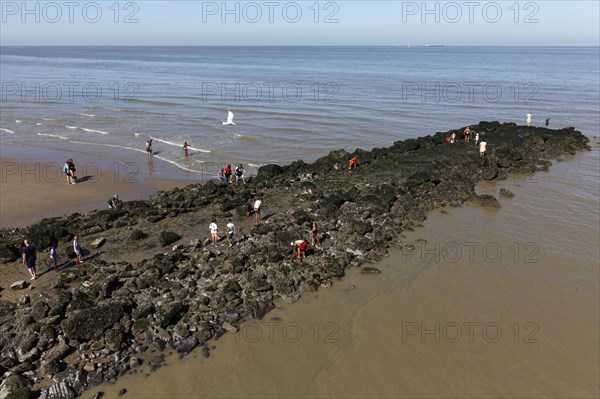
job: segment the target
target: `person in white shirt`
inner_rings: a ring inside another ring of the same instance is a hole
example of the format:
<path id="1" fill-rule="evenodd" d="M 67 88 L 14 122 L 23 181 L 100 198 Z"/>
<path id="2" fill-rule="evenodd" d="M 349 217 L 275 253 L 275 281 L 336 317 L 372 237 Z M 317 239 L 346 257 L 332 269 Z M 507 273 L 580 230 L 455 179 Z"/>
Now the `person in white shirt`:
<path id="1" fill-rule="evenodd" d="M 483 140 L 480 144 L 479 142 L 480 152 L 480 156 L 482 157 L 486 155 L 486 149 L 487 143 Z"/>
<path id="2" fill-rule="evenodd" d="M 233 243 L 232 239 L 235 233 L 235 226 L 231 220 L 232 219 L 229 219 L 227 225 L 227 233 L 226 238 L 230 248 L 231 247 L 233 246 Z"/>
<path id="3" fill-rule="evenodd" d="M 76 254 L 76 265 L 78 265 L 78 266 L 82 263 L 83 263 L 82 251 L 79 240 L 78 241 L 78 236 L 74 236 L 73 241 L 72 241 L 74 253 Z"/>
<path id="4" fill-rule="evenodd" d="M 262 197 L 259 197 L 255 202 L 254 206 L 255 220 L 255 224 L 261 223 L 260 222 L 261 218 L 260 214 L 260 210 L 262 203 Z"/>
<path id="5" fill-rule="evenodd" d="M 213 244 L 216 245 L 218 241 L 218 227 L 215 220 L 213 220 L 209 227 Z"/>
<path id="6" fill-rule="evenodd" d="M 531 125 L 532 118 L 532 114 L 529 112 L 526 116 L 526 125 L 529 126 Z"/>

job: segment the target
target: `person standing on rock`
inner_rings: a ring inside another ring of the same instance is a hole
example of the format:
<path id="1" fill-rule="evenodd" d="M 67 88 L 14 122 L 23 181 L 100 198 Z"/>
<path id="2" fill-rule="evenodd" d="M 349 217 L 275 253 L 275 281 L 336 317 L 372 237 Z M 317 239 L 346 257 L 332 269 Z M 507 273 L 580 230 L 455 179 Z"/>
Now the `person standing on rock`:
<path id="1" fill-rule="evenodd" d="M 83 261 L 82 252 L 80 244 L 77 235 L 75 235 L 72 242 L 73 246 L 73 249 L 76 256 L 76 265 L 79 266 Z"/>
<path id="2" fill-rule="evenodd" d="M 358 161 L 356 157 L 354 157 L 349 160 L 349 170 L 351 170 L 358 167 Z"/>
<path id="3" fill-rule="evenodd" d="M 221 168 L 221 169 L 218 176 L 219 176 L 220 181 L 224 183 L 227 183 L 228 181 L 227 177 L 226 177 L 224 168 Z"/>
<path id="4" fill-rule="evenodd" d="M 480 144 L 479 142 L 480 154 L 480 156 L 483 157 L 486 155 L 486 148 L 487 144 L 483 139 Z"/>
<path id="5" fill-rule="evenodd" d="M 547 129 L 549 126 L 550 118 L 547 118 L 545 121 L 545 125 Z"/>
<path id="6" fill-rule="evenodd" d="M 233 246 L 233 242 L 232 240 L 235 233 L 236 232 L 235 227 L 231 219 L 229 219 L 227 225 L 227 233 L 226 238 L 230 248 L 231 247 Z"/>
<path id="7" fill-rule="evenodd" d="M 218 227 L 214 218 L 212 222 L 209 226 L 209 228 L 213 245 L 217 245 L 218 239 Z"/>
<path id="8" fill-rule="evenodd" d="M 231 175 L 232 173 L 231 166 L 229 163 L 224 169 L 225 179 L 226 177 L 226 182 L 229 183 L 231 182 Z"/>
<path id="9" fill-rule="evenodd" d="M 255 220 L 255 224 L 259 224 L 261 219 L 261 211 L 262 201 L 262 197 L 260 197 L 255 201 L 254 206 Z"/>
<path id="10" fill-rule="evenodd" d="M 464 138 L 465 142 L 470 142 L 470 136 L 471 132 L 470 127 L 466 127 L 466 129 L 464 131 Z"/>
<path id="11" fill-rule="evenodd" d="M 29 240 L 24 240 L 24 244 L 25 246 L 22 250 L 22 263 L 27 266 L 28 271 L 31 276 L 31 280 L 37 280 L 36 267 L 36 248 L 31 244 Z"/>
<path id="12" fill-rule="evenodd" d="M 312 246 L 320 245 L 320 239 L 318 233 L 318 228 L 316 220 L 312 220 L 311 226 L 312 242 Z"/>
<path id="13" fill-rule="evenodd" d="M 49 252 L 50 261 L 50 265 L 53 267 L 54 271 L 58 271 L 57 262 L 57 253 L 55 245 L 53 245 L 55 244 L 51 245 Z"/>
<path id="14" fill-rule="evenodd" d="M 532 114 L 529 112 L 526 116 L 526 125 L 529 126 L 531 125 L 532 119 Z"/>
<path id="15" fill-rule="evenodd" d="M 294 249 L 295 256 L 301 259 L 305 259 L 306 257 L 306 249 L 308 246 L 308 242 L 305 240 L 299 239 L 301 240 L 296 240 L 291 243 L 291 245 Z"/>
<path id="16" fill-rule="evenodd" d="M 453 144 L 455 143 L 456 136 L 457 135 L 453 132 L 450 137 L 450 143 Z"/>
<path id="17" fill-rule="evenodd" d="M 235 180 L 236 186 L 240 180 L 245 184 L 246 184 L 244 175 L 245 171 L 243 165 L 241 164 L 235 168 Z"/>
<path id="18" fill-rule="evenodd" d="M 479 138 L 479 133 L 477 132 L 475 136 L 475 146 L 479 145 L 478 144 Z"/>

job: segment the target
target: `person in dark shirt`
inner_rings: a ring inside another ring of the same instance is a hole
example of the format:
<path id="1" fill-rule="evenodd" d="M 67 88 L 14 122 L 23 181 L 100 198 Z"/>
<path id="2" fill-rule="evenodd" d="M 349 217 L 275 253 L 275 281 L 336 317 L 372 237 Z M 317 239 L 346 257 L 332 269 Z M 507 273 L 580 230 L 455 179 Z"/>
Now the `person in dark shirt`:
<path id="1" fill-rule="evenodd" d="M 22 262 L 27 268 L 31 276 L 31 280 L 37 279 L 36 268 L 36 248 L 31 244 L 29 240 L 25 240 L 24 243 L 25 247 L 23 247 L 22 252 Z"/>

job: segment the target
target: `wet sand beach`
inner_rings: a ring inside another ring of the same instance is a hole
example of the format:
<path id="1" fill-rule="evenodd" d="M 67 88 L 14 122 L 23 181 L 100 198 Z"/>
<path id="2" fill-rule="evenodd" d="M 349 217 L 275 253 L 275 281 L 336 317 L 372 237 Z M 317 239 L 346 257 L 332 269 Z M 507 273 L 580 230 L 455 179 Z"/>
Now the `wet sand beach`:
<path id="1" fill-rule="evenodd" d="M 125 163 L 88 154 L 78 154 L 81 158 L 76 160 L 78 183 L 73 185 L 67 184 L 66 177 L 62 170 L 64 162 L 68 159 L 77 157 L 65 151 L 44 150 L 12 146 L 3 146 L 0 156 L 0 227 L 23 227 L 46 217 L 54 217 L 97 210 L 108 209 L 107 200 L 116 194 L 124 201 L 147 199 L 158 191 L 182 187 L 201 180 L 203 176 L 183 173 L 178 175 L 152 175 L 139 166 L 141 162 L 148 163 L 144 157 Z"/>

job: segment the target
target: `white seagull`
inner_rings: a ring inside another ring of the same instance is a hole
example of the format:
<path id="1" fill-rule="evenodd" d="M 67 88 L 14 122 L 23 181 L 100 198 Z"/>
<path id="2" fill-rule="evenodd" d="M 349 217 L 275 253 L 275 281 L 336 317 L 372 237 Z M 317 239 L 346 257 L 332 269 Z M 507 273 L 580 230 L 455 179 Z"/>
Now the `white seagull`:
<path id="1" fill-rule="evenodd" d="M 227 120 L 226 122 L 222 122 L 223 125 L 236 125 L 233 121 L 234 115 L 232 111 L 230 110 L 228 110 L 228 115 Z"/>

